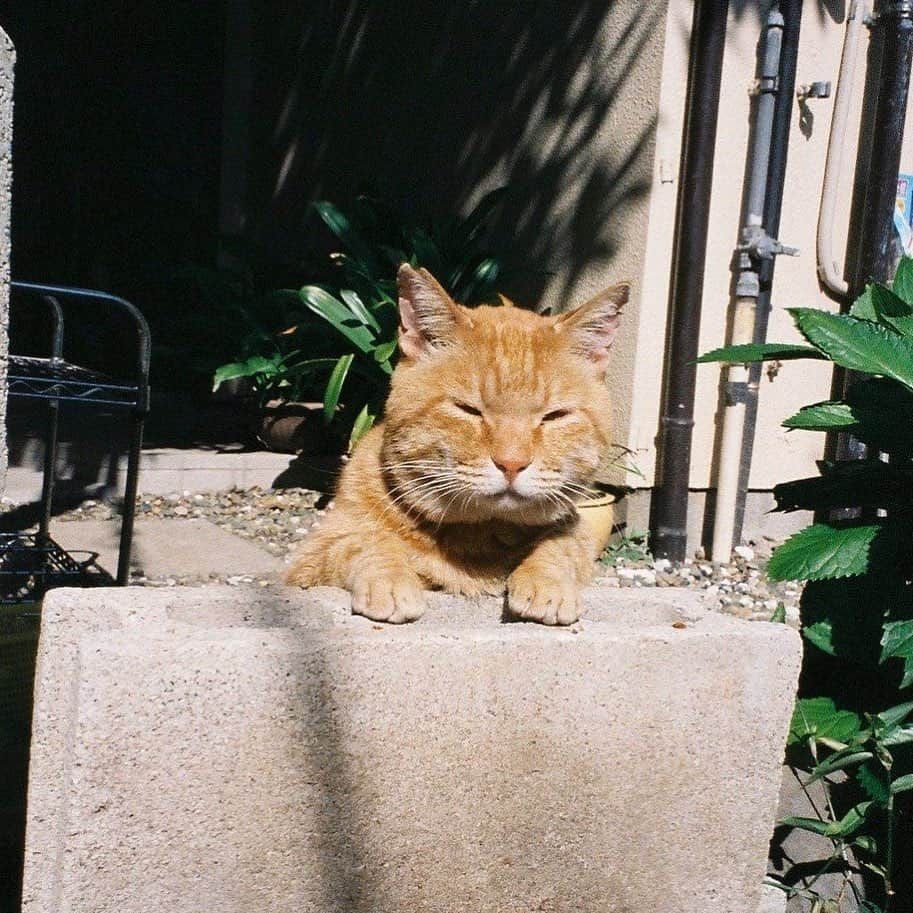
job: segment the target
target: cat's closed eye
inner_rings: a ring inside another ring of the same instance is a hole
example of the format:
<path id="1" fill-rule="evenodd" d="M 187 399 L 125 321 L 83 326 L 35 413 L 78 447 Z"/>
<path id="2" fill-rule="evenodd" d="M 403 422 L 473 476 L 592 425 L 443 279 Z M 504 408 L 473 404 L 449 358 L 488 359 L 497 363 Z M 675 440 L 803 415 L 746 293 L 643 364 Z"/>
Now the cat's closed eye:
<path id="1" fill-rule="evenodd" d="M 460 401 L 454 401 L 454 405 L 461 411 L 468 415 L 476 417 L 480 417 L 482 414 L 481 410 L 467 403 Z"/>
<path id="2" fill-rule="evenodd" d="M 566 408 L 562 408 L 553 410 L 544 414 L 541 419 L 542 422 L 551 422 L 565 417 L 571 414 L 571 410 Z"/>

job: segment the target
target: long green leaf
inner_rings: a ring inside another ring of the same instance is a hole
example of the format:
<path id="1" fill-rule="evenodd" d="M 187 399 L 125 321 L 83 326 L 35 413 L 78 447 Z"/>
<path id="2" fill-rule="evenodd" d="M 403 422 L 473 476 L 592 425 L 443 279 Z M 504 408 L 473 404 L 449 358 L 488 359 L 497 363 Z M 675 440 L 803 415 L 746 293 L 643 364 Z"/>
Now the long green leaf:
<path id="1" fill-rule="evenodd" d="M 895 795 L 902 792 L 913 790 L 913 774 L 907 774 L 898 778 L 891 783 L 890 792 Z"/>
<path id="2" fill-rule="evenodd" d="M 807 339 L 837 364 L 848 369 L 893 378 L 913 391 L 913 342 L 884 327 L 851 316 L 833 314 L 814 309 L 796 308 L 790 310 L 800 330 Z"/>
<path id="3" fill-rule="evenodd" d="M 821 359 L 826 358 L 818 349 L 807 346 L 795 344 L 765 343 L 750 343 L 752 344 L 734 345 L 713 350 L 702 355 L 697 359 L 698 363 L 720 362 L 737 364 L 773 360 L 781 361 L 806 358 Z"/>
<path id="4" fill-rule="evenodd" d="M 367 271 L 372 275 L 376 274 L 377 266 L 376 258 L 371 248 L 356 230 L 347 216 L 333 204 L 326 201 L 318 201 L 313 204 L 315 209 L 328 227 L 343 243 L 351 255 L 363 263 Z"/>
<path id="5" fill-rule="evenodd" d="M 799 816 L 788 816 L 777 820 L 777 824 L 781 826 L 786 826 L 808 831 L 825 837 L 832 822 L 824 821 L 817 819 Z"/>
<path id="6" fill-rule="evenodd" d="M 852 767 L 873 758 L 872 751 L 849 748 L 836 753 L 814 768 L 812 777 L 804 785 L 808 785 L 832 773 Z"/>
<path id="7" fill-rule="evenodd" d="M 242 362 L 234 362 L 220 366 L 214 373 L 213 382 L 213 391 L 217 390 L 222 383 L 230 380 L 242 378 L 254 378 L 258 376 L 268 377 L 277 373 L 281 356 L 268 357 L 255 355 Z"/>
<path id="8" fill-rule="evenodd" d="M 356 319 L 346 306 L 319 286 L 308 285 L 299 290 L 299 296 L 305 305 L 328 322 L 339 332 L 352 342 L 363 352 L 367 353 L 373 351 L 375 338 L 371 329 Z"/>
<path id="9" fill-rule="evenodd" d="M 348 449 L 350 453 L 359 441 L 373 425 L 377 417 L 370 412 L 366 403 L 361 410 L 355 420 L 350 436 Z"/>
<path id="10" fill-rule="evenodd" d="M 899 724 L 908 718 L 913 711 L 913 701 L 909 701 L 901 704 L 896 705 L 881 712 L 877 715 L 877 719 L 882 725 L 891 726 Z"/>
<path id="11" fill-rule="evenodd" d="M 356 292 L 350 289 L 340 289 L 340 296 L 343 300 L 350 310 L 361 323 L 369 326 L 376 332 L 380 332 L 380 327 L 375 317 L 364 304 Z"/>
<path id="12" fill-rule="evenodd" d="M 844 838 L 852 835 L 857 832 L 864 823 L 868 810 L 874 803 L 867 801 L 858 804 L 849 810 L 839 821 L 832 823 L 826 832 L 826 836 L 836 836 Z"/>
<path id="13" fill-rule="evenodd" d="M 850 836 L 857 831 L 865 821 L 866 814 L 872 802 L 863 802 L 853 807 L 838 821 L 821 821 L 817 819 L 793 816 L 780 819 L 778 824 L 806 830 L 823 836 L 844 838 Z"/>
<path id="14" fill-rule="evenodd" d="M 451 243 L 459 249 L 464 249 L 476 236 L 482 229 L 494 210 L 506 197 L 509 189 L 505 186 L 501 186 L 489 192 L 482 197 L 466 218 L 456 223 L 452 231 Z"/>
<path id="15" fill-rule="evenodd" d="M 882 527 L 868 526 L 837 528 L 824 524 L 815 524 L 795 534 L 773 552 L 768 565 L 768 575 L 774 580 L 819 580 L 849 577 L 865 573 L 868 567 L 869 548 Z"/>
<path id="16" fill-rule="evenodd" d="M 331 374 L 326 386 L 323 403 L 324 421 L 328 424 L 335 415 L 343 385 L 355 355 L 350 353 L 339 358 Z"/>

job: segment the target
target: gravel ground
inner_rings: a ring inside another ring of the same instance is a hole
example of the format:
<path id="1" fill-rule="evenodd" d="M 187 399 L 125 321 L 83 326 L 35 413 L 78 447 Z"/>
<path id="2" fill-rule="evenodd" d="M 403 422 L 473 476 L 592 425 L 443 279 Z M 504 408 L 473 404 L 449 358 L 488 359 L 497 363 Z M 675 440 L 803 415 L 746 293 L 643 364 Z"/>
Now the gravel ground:
<path id="1" fill-rule="evenodd" d="M 678 567 L 661 559 L 652 559 L 641 540 L 622 539 L 607 550 L 600 564 L 597 585 L 611 587 L 646 587 L 685 586 L 701 590 L 716 598 L 720 611 L 752 620 L 769 620 L 775 616 L 794 625 L 798 625 L 798 602 L 802 587 L 794 582 L 774 582 L 767 579 L 764 568 L 773 542 L 738 547 L 731 563 L 718 566 L 704 559 L 701 551 Z M 142 519 L 171 518 L 203 518 L 232 533 L 253 541 L 276 556 L 283 557 L 293 550 L 325 506 L 325 496 L 303 489 L 268 490 L 253 488 L 218 492 L 183 492 L 164 495 L 139 495 L 136 516 Z M 116 519 L 118 510 L 107 502 L 88 501 L 58 518 L 63 521 L 76 522 L 86 519 Z M 141 581 L 153 585 L 173 585 L 182 582 L 169 579 Z M 229 583 L 248 583 L 254 580 L 226 578 Z"/>

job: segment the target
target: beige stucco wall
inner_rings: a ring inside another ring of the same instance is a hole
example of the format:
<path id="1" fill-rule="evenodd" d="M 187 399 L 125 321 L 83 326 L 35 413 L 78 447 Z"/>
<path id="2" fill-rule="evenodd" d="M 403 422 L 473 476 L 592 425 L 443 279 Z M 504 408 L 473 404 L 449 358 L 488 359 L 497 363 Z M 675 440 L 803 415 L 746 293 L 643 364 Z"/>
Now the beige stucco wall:
<path id="1" fill-rule="evenodd" d="M 591 52 L 582 59 L 570 86 L 561 87 L 564 103 L 558 107 L 542 103 L 531 111 L 521 141 L 538 163 L 531 169 L 547 172 L 550 159 L 568 163 L 564 185 L 549 209 L 549 223 L 562 226 L 546 263 L 533 263 L 548 273 L 538 306 L 558 310 L 579 305 L 614 283 L 630 280 L 633 290 L 613 352 L 607 380 L 613 392 L 613 424 L 618 442 L 624 442 L 635 404 L 637 342 L 642 313 L 644 257 L 651 207 L 656 132 L 666 39 L 665 2 L 646 5 L 626 2 L 610 5 L 593 40 Z M 512 181 L 512 163 L 507 159 L 492 171 L 479 193 Z M 602 83 L 612 89 L 587 117 L 594 130 L 581 123 L 580 111 L 595 102 L 592 86 Z M 607 478 L 621 482 L 627 455 L 617 452 Z M 586 263 L 581 263 L 580 248 L 587 249 Z"/>
<path id="2" fill-rule="evenodd" d="M 649 227 L 642 274 L 643 301 L 637 334 L 629 442 L 648 484 L 652 484 L 655 466 L 655 437 L 658 426 L 671 253 L 692 4 L 687 0 L 670 0 L 665 40 L 660 108 L 650 200 Z M 762 4 L 732 4 L 725 53 L 704 288 L 700 352 L 725 344 L 732 252 L 737 240 L 749 128 L 749 86 L 754 75 Z M 780 239 L 801 250 L 798 258 L 781 257 L 777 262 L 768 340 L 801 342 L 785 309 L 792 306 L 837 307 L 818 287 L 815 254 L 817 217 L 834 97 L 807 103 L 814 117 L 810 131 L 801 131 L 798 102 L 793 113 Z M 779 423 L 802 405 L 829 397 L 830 369 L 824 362 L 784 362 L 775 377 L 762 379 L 756 443 L 750 481 L 752 489 L 769 489 L 777 482 L 816 473 L 814 462 L 822 455 L 823 437 L 809 432 L 786 432 Z M 834 21 L 825 4 L 804 4 L 796 86 L 818 80 L 836 81 L 844 35 L 843 20 Z M 714 484 L 712 469 L 717 430 L 719 366 L 699 366 L 691 470 L 691 488 L 702 488 Z M 858 88 L 843 165 L 835 250 L 842 263 L 850 201 L 868 35 L 864 28 L 854 85 Z M 630 477 L 631 485 L 645 485 L 644 480 Z M 908 167 L 913 158 L 906 153 L 903 161 Z"/>

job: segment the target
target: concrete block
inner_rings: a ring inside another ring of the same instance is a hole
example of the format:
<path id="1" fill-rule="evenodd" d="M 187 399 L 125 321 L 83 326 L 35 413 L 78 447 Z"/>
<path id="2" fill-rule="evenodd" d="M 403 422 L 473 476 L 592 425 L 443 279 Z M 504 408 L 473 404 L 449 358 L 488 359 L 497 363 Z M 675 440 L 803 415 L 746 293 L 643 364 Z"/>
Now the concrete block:
<path id="1" fill-rule="evenodd" d="M 6 34 L 0 28 L 0 495 L 4 491 L 8 454 L 6 435 L 7 370 L 9 311 L 10 247 L 10 228 L 12 172 L 13 89 L 15 54 L 14 46 Z"/>
<path id="2" fill-rule="evenodd" d="M 200 911 L 298 913 L 748 913 L 757 909 L 775 813 L 783 748 L 800 661 L 799 636 L 787 626 L 745 622 L 704 611 L 699 593 L 677 590 L 588 590 L 584 620 L 570 630 L 501 622 L 501 602 L 432 595 L 428 615 L 414 626 L 386 627 L 349 614 L 347 594 L 327 587 L 304 592 L 203 588 L 199 589 L 55 590 L 45 599 L 38 664 L 29 798 L 23 913 L 196 913 Z"/>

